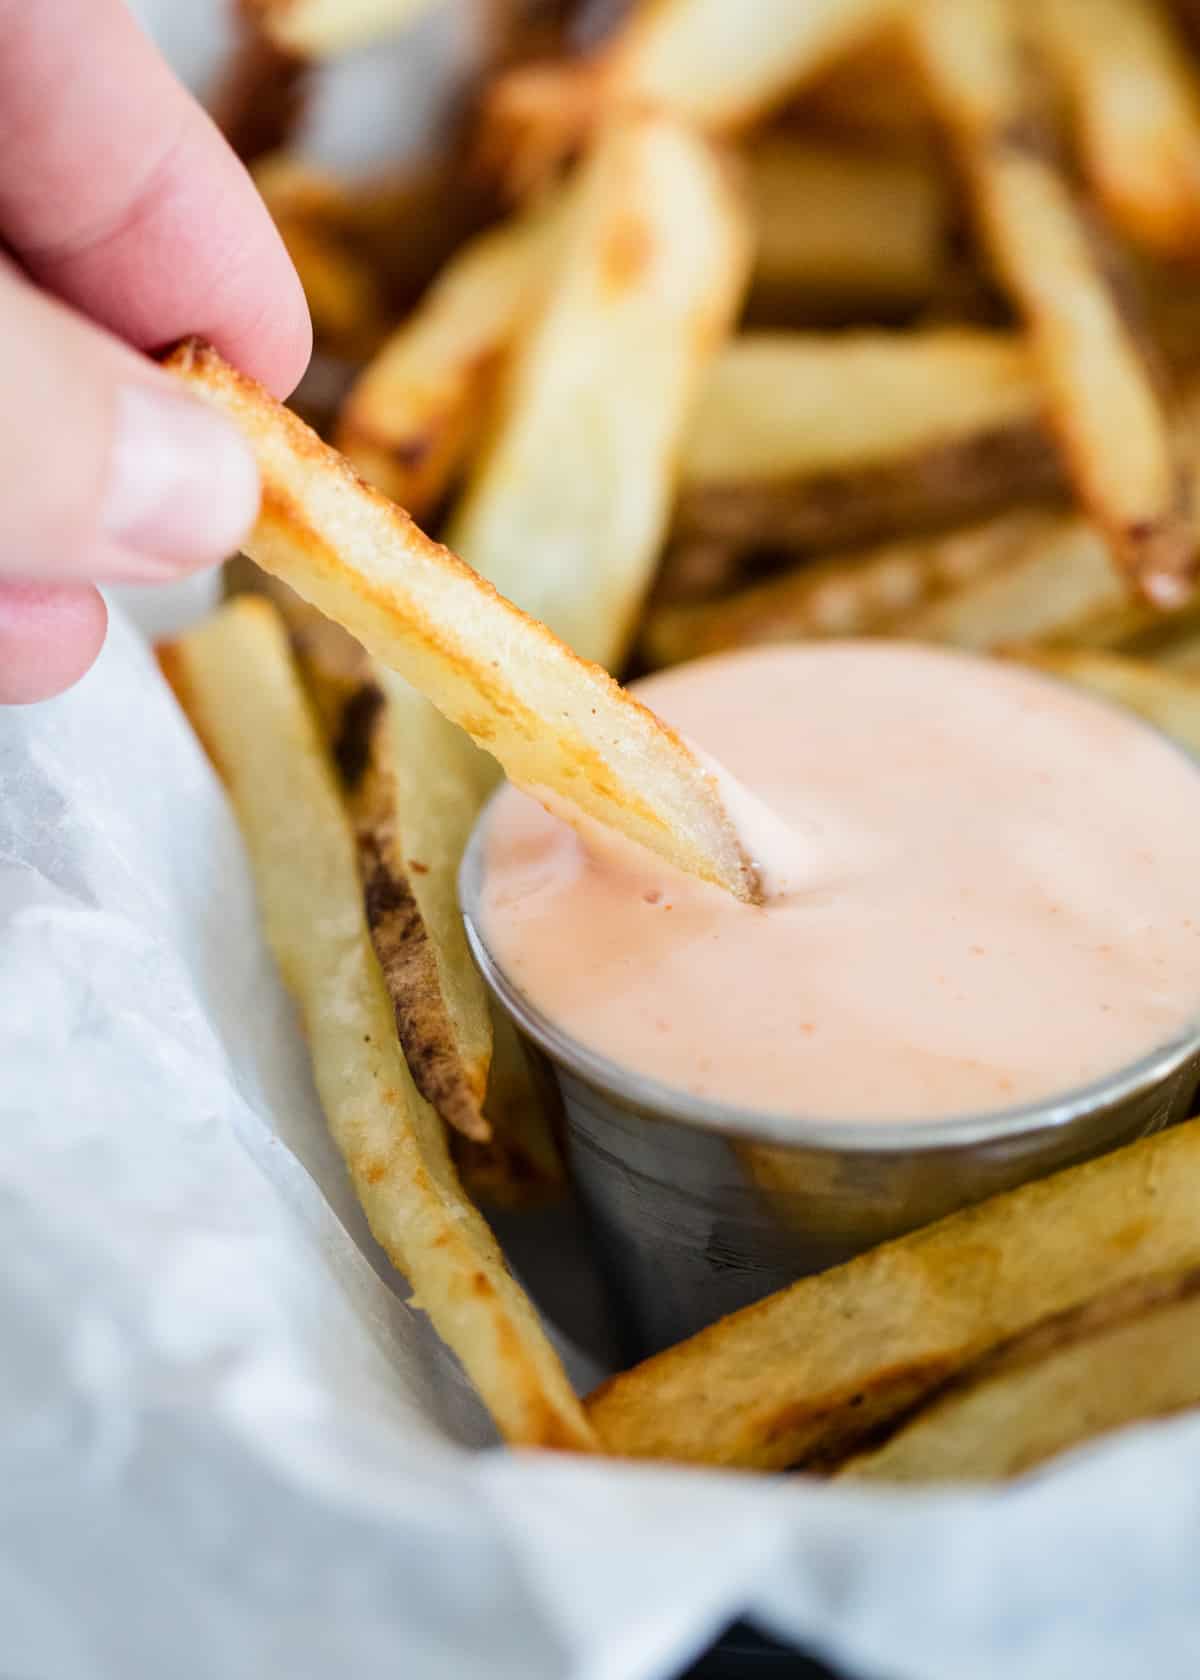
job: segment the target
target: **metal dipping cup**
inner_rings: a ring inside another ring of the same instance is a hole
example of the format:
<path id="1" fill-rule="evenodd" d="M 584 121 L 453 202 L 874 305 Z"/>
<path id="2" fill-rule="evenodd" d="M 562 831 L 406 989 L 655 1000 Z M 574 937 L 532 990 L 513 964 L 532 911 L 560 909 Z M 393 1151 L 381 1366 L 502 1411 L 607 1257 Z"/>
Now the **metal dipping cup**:
<path id="1" fill-rule="evenodd" d="M 1200 1077 L 1200 1024 L 1112 1076 L 1042 1103 L 930 1121 L 853 1122 L 748 1110 L 697 1098 L 619 1067 L 567 1036 L 517 991 L 488 949 L 479 911 L 489 806 L 479 820 L 461 865 L 460 896 L 472 952 L 490 988 L 526 1040 L 547 1057 L 564 1099 L 567 1150 L 572 1173 L 635 1358 L 649 1355 L 793 1281 L 981 1199 L 1158 1130 L 1186 1115 Z"/>

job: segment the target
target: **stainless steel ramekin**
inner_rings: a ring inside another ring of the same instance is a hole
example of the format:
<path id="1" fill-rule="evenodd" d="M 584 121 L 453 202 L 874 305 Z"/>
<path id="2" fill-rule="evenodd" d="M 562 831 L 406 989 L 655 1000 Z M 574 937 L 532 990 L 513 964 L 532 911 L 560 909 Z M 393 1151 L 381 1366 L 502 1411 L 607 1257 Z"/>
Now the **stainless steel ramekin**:
<path id="1" fill-rule="evenodd" d="M 465 855 L 460 876 L 460 896 L 472 951 L 491 989 L 519 1029 L 549 1060 L 563 1095 L 570 1166 L 635 1358 L 658 1350 L 788 1283 L 984 1197 L 1125 1143 L 1185 1117 L 1200 1078 L 1200 1024 L 1133 1065 L 1103 1080 L 1044 1103 L 932 1121 L 859 1123 L 755 1112 L 701 1099 L 624 1070 L 569 1038 L 529 1003 L 501 970 L 486 943 L 479 913 L 488 812 L 485 808 Z"/>

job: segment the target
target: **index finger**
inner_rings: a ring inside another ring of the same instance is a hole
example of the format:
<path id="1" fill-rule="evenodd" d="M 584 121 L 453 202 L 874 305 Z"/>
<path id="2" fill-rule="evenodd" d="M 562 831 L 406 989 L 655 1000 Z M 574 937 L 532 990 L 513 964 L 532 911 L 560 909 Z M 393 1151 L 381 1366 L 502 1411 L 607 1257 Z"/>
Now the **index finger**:
<path id="1" fill-rule="evenodd" d="M 120 0 L 57 0 L 50 6 L 0 0 L 0 235 L 36 281 L 139 348 L 153 349 L 192 332 L 208 336 L 233 361 L 281 395 L 292 388 L 304 370 L 312 343 L 307 308 L 293 267 L 249 177 L 206 115 L 182 88 Z"/>

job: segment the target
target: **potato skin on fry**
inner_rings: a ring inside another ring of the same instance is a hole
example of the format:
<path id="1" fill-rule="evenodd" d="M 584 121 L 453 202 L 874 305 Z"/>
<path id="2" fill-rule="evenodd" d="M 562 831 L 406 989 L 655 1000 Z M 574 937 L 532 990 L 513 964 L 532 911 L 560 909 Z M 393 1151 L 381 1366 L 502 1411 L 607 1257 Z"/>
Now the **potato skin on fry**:
<path id="1" fill-rule="evenodd" d="M 558 793 L 568 811 L 579 810 L 749 902 L 761 898 L 761 885 L 712 778 L 678 736 L 598 668 L 579 659 L 543 626 L 519 611 L 448 550 L 425 537 L 400 510 L 361 481 L 346 461 L 259 386 L 228 366 L 211 347 L 190 340 L 169 353 L 164 364 L 191 389 L 238 423 L 254 449 L 264 490 L 259 519 L 243 549 L 250 558 L 288 583 L 432 700 L 444 714 L 494 754 L 518 783 Z"/>
<path id="2" fill-rule="evenodd" d="M 1022 1474 L 1066 1450 L 1133 1423 L 1164 1417 L 1200 1405 L 1200 1268 L 1176 1276 L 1128 1283 L 1049 1319 L 966 1368 L 877 1447 L 851 1458 L 838 1472 L 839 1479 L 881 1483 L 927 1484 L 932 1482 L 998 1480 Z"/>
<path id="3" fill-rule="evenodd" d="M 450 1160 L 441 1121 L 416 1091 L 395 1037 L 391 1006 L 365 923 L 352 833 L 321 738 L 291 660 L 285 628 L 271 603 L 247 594 L 163 650 L 163 666 L 229 792 L 247 845 L 268 942 L 302 1015 L 321 1104 L 375 1238 L 413 1287 L 415 1300 L 460 1360 L 506 1439 L 515 1444 L 591 1450 L 595 1439 L 529 1300 L 511 1275 L 487 1225 L 466 1197 Z"/>
<path id="4" fill-rule="evenodd" d="M 989 1350 L 1047 1317 L 1087 1302 L 1101 1279 L 1112 1287 L 1200 1266 L 1200 1223 L 1194 1188 L 1200 1171 L 1200 1121 L 1194 1120 L 1110 1154 L 991 1199 L 766 1298 L 604 1384 L 588 1401 L 589 1416 L 607 1449 L 615 1454 L 746 1468 L 823 1467 L 836 1464 Z"/>

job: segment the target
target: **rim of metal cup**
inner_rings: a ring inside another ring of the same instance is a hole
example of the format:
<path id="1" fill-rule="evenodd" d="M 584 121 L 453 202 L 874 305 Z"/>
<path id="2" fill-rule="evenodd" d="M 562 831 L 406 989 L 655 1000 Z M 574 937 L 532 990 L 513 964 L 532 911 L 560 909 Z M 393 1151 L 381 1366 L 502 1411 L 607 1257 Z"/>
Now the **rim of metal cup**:
<path id="1" fill-rule="evenodd" d="M 620 1103 L 659 1118 L 715 1134 L 763 1144 L 897 1154 L 991 1143 L 1044 1131 L 1063 1129 L 1162 1083 L 1200 1051 L 1200 1019 L 1147 1055 L 1101 1078 L 1048 1099 L 1001 1109 L 929 1119 L 844 1120 L 747 1108 L 697 1096 L 625 1068 L 569 1036 L 527 998 L 500 967 L 483 936 L 479 907 L 485 864 L 486 828 L 501 787 L 492 795 L 478 817 L 462 859 L 459 875 L 459 895 L 470 949 L 485 980 L 516 1024 L 556 1065 Z"/>

